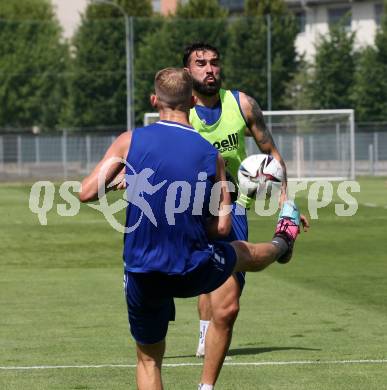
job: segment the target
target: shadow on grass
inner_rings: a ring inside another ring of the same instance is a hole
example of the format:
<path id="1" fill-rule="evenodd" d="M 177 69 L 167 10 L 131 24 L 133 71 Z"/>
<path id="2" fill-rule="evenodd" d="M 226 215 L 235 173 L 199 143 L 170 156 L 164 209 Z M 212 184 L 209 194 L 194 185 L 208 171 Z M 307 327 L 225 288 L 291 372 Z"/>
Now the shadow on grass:
<path id="1" fill-rule="evenodd" d="M 321 351 L 321 349 L 312 348 L 296 347 L 248 347 L 246 348 L 235 348 L 229 350 L 227 356 L 235 356 L 252 355 L 256 355 L 270 352 L 281 351 L 293 350 L 308 351 Z M 183 355 L 169 356 L 165 356 L 164 359 L 187 358 L 192 358 L 196 355 L 192 354 L 190 355 Z"/>
<path id="2" fill-rule="evenodd" d="M 321 349 L 312 348 L 296 347 L 248 347 L 246 348 L 240 348 L 230 349 L 227 355 L 228 356 L 249 355 L 254 355 L 271 352 L 280 351 L 294 350 L 307 351 L 321 351 Z"/>

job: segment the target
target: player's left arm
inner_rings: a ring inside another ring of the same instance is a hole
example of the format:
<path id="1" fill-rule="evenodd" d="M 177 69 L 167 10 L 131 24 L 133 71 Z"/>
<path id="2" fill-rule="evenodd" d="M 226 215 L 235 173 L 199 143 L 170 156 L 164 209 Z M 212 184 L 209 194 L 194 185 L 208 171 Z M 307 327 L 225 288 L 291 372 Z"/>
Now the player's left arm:
<path id="1" fill-rule="evenodd" d="M 240 103 L 243 114 L 247 122 L 248 130 L 247 128 L 248 133 L 246 133 L 254 138 L 257 145 L 262 152 L 270 154 L 281 163 L 284 175 L 281 190 L 280 205 L 287 199 L 287 175 L 286 166 L 283 159 L 276 146 L 269 130 L 266 126 L 263 116 L 263 114 L 257 102 L 251 97 L 241 92 L 240 93 Z M 301 214 L 301 220 L 304 230 L 307 231 L 310 226 L 308 220 L 305 215 Z"/>
<path id="2" fill-rule="evenodd" d="M 98 199 L 99 188 L 104 188 L 105 192 L 112 190 L 121 188 L 124 177 L 123 169 L 125 166 L 125 160 L 130 146 L 132 133 L 128 131 L 119 136 L 108 149 L 101 161 L 96 166 L 92 172 L 88 176 L 83 179 L 79 196 L 81 202 L 90 202 Z"/>
<path id="3" fill-rule="evenodd" d="M 279 161 L 283 169 L 283 179 L 281 189 L 281 201 L 286 200 L 287 184 L 287 175 L 286 166 L 284 161 L 276 146 L 269 129 L 268 129 L 264 120 L 263 114 L 257 102 L 251 97 L 240 91 L 239 96 L 241 109 L 247 123 L 246 136 L 252 136 L 261 152 L 272 155 L 277 161 Z"/>

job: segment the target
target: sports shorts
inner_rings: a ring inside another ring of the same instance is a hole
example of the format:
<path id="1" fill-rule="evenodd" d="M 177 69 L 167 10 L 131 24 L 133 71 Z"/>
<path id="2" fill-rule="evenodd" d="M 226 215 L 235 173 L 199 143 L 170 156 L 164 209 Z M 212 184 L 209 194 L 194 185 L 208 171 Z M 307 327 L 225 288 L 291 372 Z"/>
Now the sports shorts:
<path id="1" fill-rule="evenodd" d="M 128 310 L 128 315 L 131 334 L 139 344 L 154 344 L 164 339 L 167 333 L 169 321 L 175 320 L 175 312 L 174 297 L 184 298 L 196 296 L 211 292 L 223 284 L 232 274 L 236 261 L 236 254 L 234 249 L 228 242 L 214 242 L 214 254 L 208 261 L 191 272 L 184 275 L 169 275 L 155 272 L 149 273 L 136 273 L 124 271 L 124 287 Z"/>
<path id="2" fill-rule="evenodd" d="M 246 209 L 242 206 L 234 202 L 231 216 L 232 218 L 232 227 L 229 236 L 225 240 L 226 242 L 230 242 L 238 240 L 248 241 L 248 224 L 246 212 Z M 239 283 L 240 289 L 241 294 L 245 284 L 245 272 L 236 272 L 235 275 Z"/>

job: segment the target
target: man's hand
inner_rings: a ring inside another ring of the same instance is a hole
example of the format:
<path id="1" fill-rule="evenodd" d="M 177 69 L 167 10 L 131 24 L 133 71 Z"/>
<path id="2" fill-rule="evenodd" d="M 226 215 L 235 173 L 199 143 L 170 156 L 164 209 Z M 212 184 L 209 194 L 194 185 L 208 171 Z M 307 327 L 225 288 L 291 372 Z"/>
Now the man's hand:
<path id="1" fill-rule="evenodd" d="M 126 180 L 125 177 L 125 171 L 126 167 L 123 167 L 123 168 L 117 175 L 110 184 L 108 188 L 114 191 L 119 190 L 125 190 L 127 186 Z"/>
<path id="2" fill-rule="evenodd" d="M 98 199 L 100 187 L 104 189 L 103 193 L 115 188 L 116 185 L 118 190 L 121 185 L 122 179 L 118 178 L 121 173 L 122 173 L 125 166 L 125 161 L 131 142 L 131 132 L 127 131 L 119 136 L 108 149 L 104 156 L 89 175 L 83 179 L 80 193 L 79 194 L 79 199 L 83 202 L 90 202 Z M 113 180 L 118 183 L 112 185 Z M 100 177 L 101 172 L 105 174 Z M 104 181 L 100 182 L 101 177 Z"/>

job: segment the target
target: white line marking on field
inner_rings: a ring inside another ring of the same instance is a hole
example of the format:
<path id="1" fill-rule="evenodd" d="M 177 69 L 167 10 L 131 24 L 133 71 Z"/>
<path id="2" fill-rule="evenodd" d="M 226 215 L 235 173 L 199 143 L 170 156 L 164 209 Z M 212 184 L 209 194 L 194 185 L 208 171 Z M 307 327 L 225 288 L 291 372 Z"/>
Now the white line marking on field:
<path id="1" fill-rule="evenodd" d="M 301 361 L 279 361 L 245 362 L 225 362 L 223 366 L 277 366 L 300 365 L 334 365 L 357 364 L 387 364 L 387 359 L 371 359 L 369 360 L 340 360 L 322 361 L 318 360 L 314 361 L 313 360 Z M 136 364 L 101 364 L 99 365 L 61 365 L 53 366 L 49 365 L 35 366 L 0 366 L 0 370 L 35 370 L 58 369 L 70 369 L 74 368 L 79 369 L 118 368 L 135 368 Z M 163 364 L 163 367 L 173 367 L 202 366 L 204 363 L 169 363 Z"/>
<path id="2" fill-rule="evenodd" d="M 373 203 L 364 203 L 363 205 L 367 207 L 372 207 L 373 208 L 377 207 L 377 205 Z"/>

